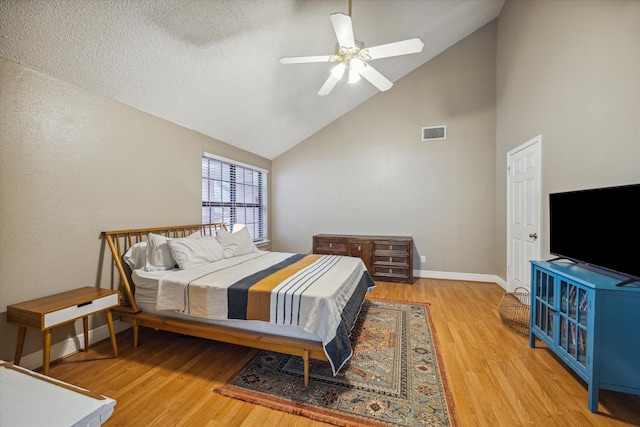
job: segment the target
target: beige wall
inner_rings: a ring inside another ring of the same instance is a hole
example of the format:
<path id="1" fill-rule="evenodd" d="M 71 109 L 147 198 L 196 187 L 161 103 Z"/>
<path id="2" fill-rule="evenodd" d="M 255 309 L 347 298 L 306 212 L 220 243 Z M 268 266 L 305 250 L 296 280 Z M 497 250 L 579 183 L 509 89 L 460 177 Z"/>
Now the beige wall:
<path id="1" fill-rule="evenodd" d="M 497 45 L 497 116 L 496 153 L 497 198 L 496 211 L 498 275 L 506 278 L 506 157 L 508 151 L 542 133 L 542 224 L 541 243 L 544 257 L 548 257 L 548 194 L 552 192 L 635 183 L 640 183 L 640 1 L 512 1 L 508 0 L 498 18 Z"/>
<path id="2" fill-rule="evenodd" d="M 415 269 L 506 276 L 506 152 L 537 135 L 543 134 L 543 229 L 541 235 L 544 251 L 548 251 L 548 219 L 546 199 L 548 192 L 640 182 L 640 1 L 507 1 L 500 17 L 395 84 L 392 90 L 378 95 L 273 161 L 271 207 L 273 249 L 307 253 L 311 248 L 311 235 L 322 232 L 398 234 L 412 235 L 416 242 Z M 203 150 L 270 170 L 272 162 L 0 58 L 0 359 L 12 360 L 18 329 L 6 324 L 6 305 L 86 285 L 111 287 L 110 261 L 99 235 L 101 230 L 200 221 L 199 157 Z M 420 127 L 447 124 L 447 141 L 420 142 Z M 24 354 L 41 350 L 40 336 L 30 333 Z M 56 330 L 54 342 L 76 334 L 73 325 Z M 419 256 L 425 255 L 427 262 L 420 265 Z"/>
<path id="3" fill-rule="evenodd" d="M 6 305 L 83 286 L 111 287 L 109 250 L 98 237 L 103 230 L 199 223 L 201 219 L 201 191 L 200 158 L 203 150 L 269 170 L 271 162 L 184 128 L 6 60 L 0 57 L 0 318 L 0 359 L 12 360 L 18 328 L 6 324 Z M 41 336 L 33 332 L 27 334 L 25 355 L 41 349 Z M 54 343 L 74 334 L 72 324 L 54 331 Z"/>
<path id="4" fill-rule="evenodd" d="M 312 235 L 319 233 L 412 235 L 415 243 L 414 269 L 484 274 L 494 274 L 496 270 L 495 245 L 495 67 L 496 25 L 493 21 L 396 83 L 389 92 L 380 93 L 273 161 L 274 217 L 271 222 L 275 250 L 306 252 L 311 250 Z M 447 125 L 447 139 L 443 141 L 421 142 L 421 127 Z M 426 263 L 420 264 L 420 255 L 426 256 Z"/>
<path id="5" fill-rule="evenodd" d="M 273 161 L 275 217 L 271 227 L 276 250 L 309 251 L 312 235 L 320 232 L 355 233 L 410 234 L 415 238 L 417 255 L 426 255 L 425 265 L 414 259 L 415 269 L 488 274 L 506 279 L 506 152 L 542 133 L 542 229 L 540 234 L 544 258 L 548 256 L 548 192 L 640 182 L 640 2 L 636 1 L 507 1 L 496 23 L 489 24 L 395 84 L 392 90 L 378 95 Z M 449 137 L 446 142 L 421 143 L 416 139 L 421 126 L 446 124 Z"/>

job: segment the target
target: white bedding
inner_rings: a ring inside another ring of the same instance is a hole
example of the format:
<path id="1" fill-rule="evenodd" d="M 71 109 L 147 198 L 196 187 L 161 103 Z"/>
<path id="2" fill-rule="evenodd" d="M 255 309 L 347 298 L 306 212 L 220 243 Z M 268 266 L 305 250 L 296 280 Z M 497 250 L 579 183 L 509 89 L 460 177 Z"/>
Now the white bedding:
<path id="1" fill-rule="evenodd" d="M 365 292 L 375 287 L 361 260 L 357 258 L 323 255 L 308 255 L 274 252 L 258 251 L 185 270 L 165 270 L 164 274 L 135 270 L 132 277 L 136 286 L 136 302 L 146 311 L 154 311 L 178 317 L 186 316 L 208 322 L 215 321 L 247 325 L 247 329 L 264 328 L 274 331 L 278 335 L 294 336 L 321 341 L 335 374 L 352 355 L 349 335 L 359 311 Z M 149 310 L 155 296 L 157 295 L 155 310 Z"/>
<path id="2" fill-rule="evenodd" d="M 157 296 L 160 278 L 164 276 L 169 272 L 179 271 L 178 269 L 148 272 L 142 269 L 132 271 L 132 278 L 135 285 L 135 296 L 138 307 L 145 312 L 159 314 L 170 317 L 188 320 L 193 320 L 193 317 L 173 310 L 157 310 L 156 307 Z M 282 325 L 276 325 L 268 322 L 252 320 L 222 319 L 217 320 L 200 318 L 197 320 L 208 324 L 229 326 L 243 330 L 260 332 L 262 333 L 304 339 L 321 342 L 320 337 L 297 327 Z"/>

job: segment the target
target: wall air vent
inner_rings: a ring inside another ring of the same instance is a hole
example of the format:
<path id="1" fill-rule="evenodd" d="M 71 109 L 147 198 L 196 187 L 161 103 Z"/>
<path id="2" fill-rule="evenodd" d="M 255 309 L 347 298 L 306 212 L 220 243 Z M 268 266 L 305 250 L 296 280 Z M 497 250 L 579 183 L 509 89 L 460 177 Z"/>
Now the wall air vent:
<path id="1" fill-rule="evenodd" d="M 422 127 L 422 141 L 433 140 L 439 140 L 446 139 L 446 126 L 434 126 L 430 127 Z"/>

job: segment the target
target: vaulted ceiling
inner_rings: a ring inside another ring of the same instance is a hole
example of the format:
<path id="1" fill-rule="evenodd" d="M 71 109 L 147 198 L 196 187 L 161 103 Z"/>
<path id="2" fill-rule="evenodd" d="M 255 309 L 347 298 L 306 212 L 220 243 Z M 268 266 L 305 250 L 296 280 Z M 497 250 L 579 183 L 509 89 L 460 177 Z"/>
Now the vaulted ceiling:
<path id="1" fill-rule="evenodd" d="M 349 86 L 344 78 L 327 97 L 316 95 L 333 65 L 326 63 L 283 65 L 277 61 L 282 56 L 332 55 L 336 48 L 336 38 L 329 16 L 337 12 L 349 14 L 349 0 L 0 0 L 0 55 L 16 62 L 269 159 L 275 158 L 379 92 L 366 79 Z M 352 0 L 352 15 L 355 38 L 369 47 L 420 36 L 425 45 L 422 53 L 371 61 L 372 65 L 393 83 L 495 18 L 503 6 L 504 0 Z"/>

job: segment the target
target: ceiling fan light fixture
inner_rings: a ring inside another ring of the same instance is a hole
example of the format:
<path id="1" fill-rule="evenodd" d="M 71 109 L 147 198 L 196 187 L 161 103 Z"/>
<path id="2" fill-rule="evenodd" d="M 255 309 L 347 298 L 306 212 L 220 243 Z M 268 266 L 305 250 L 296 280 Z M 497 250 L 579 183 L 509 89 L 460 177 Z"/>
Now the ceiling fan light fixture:
<path id="1" fill-rule="evenodd" d="M 412 39 L 365 48 L 365 44 L 354 38 L 351 16 L 351 0 L 349 0 L 349 15 L 338 13 L 331 14 L 330 18 L 338 41 L 333 55 L 320 56 L 292 57 L 279 58 L 281 63 L 286 64 L 317 62 L 337 62 L 338 64 L 333 67 L 327 79 L 317 94 L 323 96 L 328 95 L 341 79 L 347 69 L 349 70 L 348 83 L 352 84 L 364 78 L 380 91 L 387 91 L 394 84 L 366 62 L 371 60 L 421 52 L 424 45 L 419 38 Z"/>
<path id="2" fill-rule="evenodd" d="M 348 84 L 352 84 L 356 83 L 361 80 L 360 75 L 354 68 L 350 67 L 349 67 L 349 71 Z"/>
<path id="3" fill-rule="evenodd" d="M 344 73 L 347 67 L 347 65 L 343 62 L 341 62 L 331 69 L 331 73 L 335 79 L 340 79 Z"/>
<path id="4" fill-rule="evenodd" d="M 360 58 L 354 58 L 349 61 L 349 78 L 348 83 L 351 84 L 358 82 L 361 79 L 360 72 L 366 65 Z"/>
<path id="5" fill-rule="evenodd" d="M 353 58 L 350 62 L 349 67 L 350 65 L 350 69 L 352 69 L 359 73 L 366 65 L 364 61 L 358 58 Z"/>
<path id="6" fill-rule="evenodd" d="M 368 61 L 372 59 L 372 58 L 369 53 L 369 49 L 362 48 L 359 52 L 359 58 L 364 61 Z"/>
<path id="7" fill-rule="evenodd" d="M 352 58 L 356 58 L 360 56 L 360 51 L 366 51 L 364 43 L 358 40 L 354 40 L 354 46 L 340 46 L 338 43 L 336 46 L 336 51 L 335 55 L 343 60 L 349 60 Z"/>

